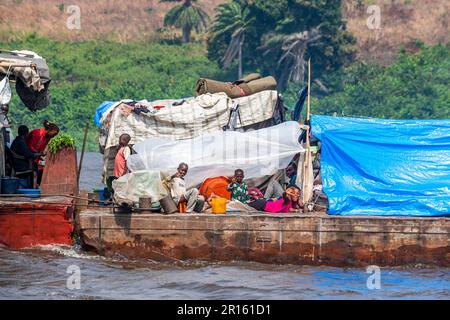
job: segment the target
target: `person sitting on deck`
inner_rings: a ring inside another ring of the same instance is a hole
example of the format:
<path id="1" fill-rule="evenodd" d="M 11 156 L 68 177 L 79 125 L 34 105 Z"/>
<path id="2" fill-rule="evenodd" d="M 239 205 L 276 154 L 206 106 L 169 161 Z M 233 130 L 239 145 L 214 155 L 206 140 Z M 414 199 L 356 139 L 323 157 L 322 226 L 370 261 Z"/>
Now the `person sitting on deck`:
<path id="1" fill-rule="evenodd" d="M 264 194 L 264 198 L 268 199 L 269 198 L 280 197 L 284 194 L 284 189 L 279 182 L 273 179 L 272 178 L 269 182 L 268 186 Z M 291 162 L 286 169 L 286 175 L 289 179 L 288 184 L 287 182 L 287 187 L 292 186 L 296 186 L 297 172 L 297 166 L 295 162 Z"/>
<path id="2" fill-rule="evenodd" d="M 43 123 L 44 128 L 35 129 L 30 132 L 27 137 L 26 140 L 27 145 L 32 152 L 37 153 L 44 153 L 47 146 L 51 139 L 56 136 L 59 132 L 59 128 L 56 124 L 52 123 L 47 120 L 46 119 Z M 40 157 L 36 159 L 35 158 L 35 162 L 38 167 L 38 175 L 37 182 L 39 186 L 41 181 L 44 167 L 43 163 L 43 159 L 44 158 Z"/>
<path id="3" fill-rule="evenodd" d="M 234 176 L 230 178 L 231 182 L 227 187 L 227 191 L 231 192 L 231 196 L 230 199 L 239 201 L 243 203 L 246 203 L 250 201 L 250 198 L 247 184 L 243 181 L 244 177 L 244 172 L 242 169 L 238 169 L 234 171 Z"/>
<path id="4" fill-rule="evenodd" d="M 186 202 L 186 212 L 188 213 L 193 211 L 199 201 L 204 203 L 204 199 L 203 196 L 199 195 L 199 190 L 196 188 L 194 188 L 187 190 L 184 178 L 188 171 L 188 165 L 185 163 L 180 163 L 177 169 L 176 173 L 166 178 L 166 181 L 170 189 L 171 196 L 173 200 L 177 205 L 177 206 L 181 203 Z"/>
<path id="5" fill-rule="evenodd" d="M 302 204 L 300 198 L 300 189 L 296 186 L 288 187 L 281 197 L 274 199 L 258 199 L 252 202 L 247 204 L 256 210 L 274 213 L 278 213 L 297 212 L 301 212 Z"/>
<path id="6" fill-rule="evenodd" d="M 15 176 L 22 179 L 27 179 L 28 187 L 33 187 L 34 175 L 37 171 L 37 165 L 32 161 L 44 155 L 44 153 L 38 153 L 34 152 L 30 149 L 26 143 L 26 138 L 29 134 L 29 130 L 27 126 L 21 125 L 18 129 L 18 136 L 14 140 L 11 146 L 10 150 L 12 154 L 13 163 L 13 167 L 15 172 Z"/>

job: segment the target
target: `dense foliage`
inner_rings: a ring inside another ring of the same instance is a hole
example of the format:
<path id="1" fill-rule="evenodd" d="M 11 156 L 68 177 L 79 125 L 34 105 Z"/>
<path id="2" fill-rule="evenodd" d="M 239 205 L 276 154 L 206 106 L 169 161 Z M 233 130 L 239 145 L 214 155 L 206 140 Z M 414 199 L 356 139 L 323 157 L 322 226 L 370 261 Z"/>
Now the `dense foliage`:
<path id="1" fill-rule="evenodd" d="M 340 72 L 324 77 L 324 81 L 332 92 L 325 94 L 316 88 L 314 96 L 319 97 L 318 101 L 313 106 L 313 112 L 327 114 L 336 114 L 340 116 L 364 116 L 386 118 L 419 119 L 429 119 L 450 118 L 450 44 L 428 47 L 418 44 L 418 52 L 414 53 L 402 52 L 394 63 L 388 67 L 384 67 L 358 62 Z"/>
<path id="2" fill-rule="evenodd" d="M 219 38 L 223 35 L 230 35 L 230 42 L 220 62 L 222 63 L 223 68 L 227 68 L 230 66 L 234 59 L 238 58 L 238 73 L 237 78 L 241 79 L 243 74 L 242 57 L 242 48 L 245 42 L 246 35 L 250 30 L 252 28 L 255 21 L 255 16 L 252 17 L 249 8 L 236 1 L 229 2 L 219 5 L 217 9 L 218 13 L 218 17 L 213 26 L 211 32 L 211 38 Z"/>
<path id="3" fill-rule="evenodd" d="M 233 0 L 233 2 L 240 5 L 242 9 L 250 12 L 248 20 L 253 17 L 252 24 L 247 27 L 245 42 L 243 46 L 243 56 L 244 72 L 255 71 L 275 75 L 283 88 L 291 78 L 298 83 L 302 83 L 305 77 L 293 77 L 290 73 L 292 68 L 304 68 L 304 62 L 311 58 L 313 64 L 320 73 L 334 71 L 351 62 L 354 57 L 354 48 L 355 38 L 347 31 L 341 12 L 341 0 L 333 0 L 329 1 L 321 0 L 281 0 L 277 1 L 255 0 Z M 212 33 L 208 43 L 208 54 L 210 59 L 220 63 L 225 55 L 228 45 L 232 39 L 234 29 L 228 32 Z M 226 5 L 219 6 L 215 24 L 220 25 L 227 21 L 227 16 L 220 11 Z M 285 57 L 296 56 L 298 52 L 305 53 L 301 60 L 293 61 Z M 312 35 L 308 32 L 316 29 L 319 36 L 311 40 Z"/>
<path id="4" fill-rule="evenodd" d="M 57 123 L 63 132 L 69 132 L 74 138 L 78 148 L 81 148 L 86 120 L 91 121 L 87 149 L 93 151 L 98 150 L 98 129 L 92 124 L 95 110 L 104 100 L 117 101 L 121 99 L 151 100 L 168 98 L 192 96 L 196 80 L 201 76 L 214 77 L 219 70 L 217 65 L 207 59 L 205 47 L 199 44 L 183 45 L 163 45 L 155 43 L 145 43 L 121 45 L 107 42 L 60 42 L 32 35 L 9 42 L 0 42 L 0 48 L 9 49 L 26 49 L 35 51 L 46 59 L 49 66 L 52 79 L 51 88 L 52 104 L 45 109 L 34 113 L 29 111 L 20 101 L 14 91 L 10 109 L 10 117 L 15 129 L 21 124 L 27 124 L 30 128 L 40 127 L 44 118 Z"/>
<path id="5" fill-rule="evenodd" d="M 50 153 L 55 154 L 60 150 L 66 148 L 74 148 L 75 146 L 75 142 L 73 138 L 68 134 L 63 133 L 55 137 L 49 142 L 48 149 Z"/>
<path id="6" fill-rule="evenodd" d="M 205 46 L 201 44 L 175 45 L 164 45 L 153 43 L 141 43 L 122 45 L 105 42 L 59 42 L 31 35 L 11 42 L 0 42 L 0 48 L 11 49 L 27 49 L 35 51 L 47 59 L 53 80 L 51 86 L 52 104 L 43 110 L 32 113 L 21 103 L 14 92 L 10 110 L 10 118 L 15 129 L 21 124 L 27 124 L 31 129 L 42 126 L 42 120 L 47 119 L 58 124 L 63 132 L 69 133 L 75 140 L 77 148 L 81 148 L 86 120 L 91 122 L 87 145 L 89 151 L 98 151 L 98 129 L 93 124 L 94 111 L 105 100 L 115 101 L 126 98 L 151 100 L 192 96 L 195 83 L 200 76 L 233 80 L 234 75 L 222 73 L 217 63 L 208 60 Z M 386 67 L 359 62 L 335 72 L 324 72 L 313 63 L 312 71 L 314 78 L 321 79 L 322 87 L 313 82 L 311 107 L 314 114 L 336 114 L 340 116 L 363 116 L 393 118 L 450 118 L 450 45 L 425 46 L 419 43 L 413 53 L 402 52 L 394 64 Z M 291 107 L 295 104 L 297 92 L 302 86 L 292 83 L 283 91 L 286 106 Z"/>

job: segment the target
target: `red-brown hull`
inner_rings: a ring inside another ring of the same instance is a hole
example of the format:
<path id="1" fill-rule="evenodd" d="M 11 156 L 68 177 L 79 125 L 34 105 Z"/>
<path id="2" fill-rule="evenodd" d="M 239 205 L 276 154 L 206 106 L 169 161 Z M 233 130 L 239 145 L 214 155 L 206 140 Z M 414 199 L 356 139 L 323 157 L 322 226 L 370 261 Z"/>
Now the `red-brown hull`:
<path id="1" fill-rule="evenodd" d="M 73 230 L 73 221 L 72 216 L 73 208 L 73 204 L 70 199 L 58 197 L 49 199 L 32 201 L 22 199 L 21 201 L 0 199 L 0 244 L 14 249 L 19 249 L 42 245 L 71 245 L 72 241 L 71 234 Z"/>

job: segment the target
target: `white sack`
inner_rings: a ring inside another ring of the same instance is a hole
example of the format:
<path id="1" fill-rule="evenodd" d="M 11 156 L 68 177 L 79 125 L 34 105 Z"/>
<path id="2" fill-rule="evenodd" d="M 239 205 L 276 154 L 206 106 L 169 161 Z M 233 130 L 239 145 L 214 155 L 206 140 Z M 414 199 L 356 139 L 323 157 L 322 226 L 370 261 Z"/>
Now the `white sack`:
<path id="1" fill-rule="evenodd" d="M 8 73 L 0 82 L 0 105 L 2 105 L 9 104 L 12 94 L 9 81 L 9 71 Z"/>
<path id="2" fill-rule="evenodd" d="M 131 171 L 142 170 L 160 171 L 166 173 L 174 173 L 180 162 L 186 162 L 189 166 L 189 170 L 185 178 L 187 186 L 191 187 L 202 183 L 206 178 L 223 175 L 230 176 L 234 175 L 234 170 L 239 168 L 244 170 L 246 179 L 276 174 L 277 170 L 286 168 L 296 153 L 305 152 L 298 141 L 301 131 L 300 125 L 292 120 L 275 126 L 249 132 L 223 131 L 203 135 L 192 139 L 176 141 L 158 138 L 149 139 L 133 146 L 138 154 L 131 155 L 126 162 Z"/>
<path id="3" fill-rule="evenodd" d="M 125 175 L 116 180 L 113 181 L 112 186 L 114 190 L 114 200 L 119 203 L 126 203 L 131 204 L 139 202 L 139 198 L 149 197 L 154 201 L 158 201 L 167 196 L 168 192 L 161 182 L 161 176 L 159 172 L 143 170 L 144 171 L 135 171 Z"/>
<path id="4" fill-rule="evenodd" d="M 310 148 L 307 148 L 303 158 L 303 162 L 302 164 L 303 170 L 301 178 L 302 178 L 302 202 L 305 204 L 311 201 L 313 196 L 313 186 L 314 180 L 313 167 L 311 153 Z M 299 179 L 299 177 L 297 174 L 297 184 Z M 300 167 L 300 161 L 299 164 Z"/>

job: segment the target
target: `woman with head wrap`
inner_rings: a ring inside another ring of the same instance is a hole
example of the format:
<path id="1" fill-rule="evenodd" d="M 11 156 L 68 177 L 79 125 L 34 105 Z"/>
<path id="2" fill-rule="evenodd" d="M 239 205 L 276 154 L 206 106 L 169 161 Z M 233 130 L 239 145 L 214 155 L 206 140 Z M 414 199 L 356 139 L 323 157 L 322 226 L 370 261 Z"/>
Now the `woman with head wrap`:
<path id="1" fill-rule="evenodd" d="M 247 204 L 258 211 L 263 211 L 267 212 L 276 213 L 285 212 L 283 213 L 292 212 L 302 212 L 301 208 L 303 205 L 300 199 L 301 191 L 297 186 L 290 186 L 283 193 L 281 197 L 270 199 L 258 199 Z"/>
<path id="2" fill-rule="evenodd" d="M 57 125 L 46 120 L 43 123 L 44 128 L 35 129 L 30 132 L 26 140 L 26 142 L 31 151 L 35 153 L 44 153 L 47 146 L 51 139 L 59 133 L 59 129 Z M 38 170 L 38 184 L 40 184 L 41 179 L 44 166 L 38 164 L 42 160 L 42 156 L 41 158 L 34 160 Z"/>

